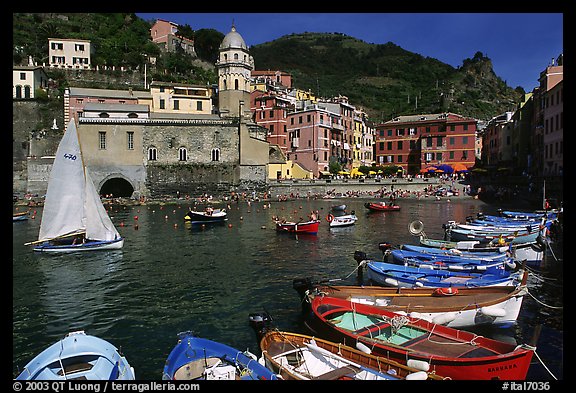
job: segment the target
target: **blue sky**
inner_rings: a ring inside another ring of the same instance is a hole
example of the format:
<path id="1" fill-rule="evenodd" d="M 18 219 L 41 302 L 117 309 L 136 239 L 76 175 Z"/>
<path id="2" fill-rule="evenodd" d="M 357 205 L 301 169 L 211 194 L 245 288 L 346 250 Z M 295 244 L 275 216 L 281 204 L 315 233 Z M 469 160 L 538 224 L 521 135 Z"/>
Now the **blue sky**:
<path id="1" fill-rule="evenodd" d="M 233 22 L 248 46 L 264 43 L 293 33 L 312 32 L 338 32 L 375 44 L 391 42 L 409 51 L 437 59 L 455 67 L 460 66 L 465 58 L 472 58 L 477 51 L 482 52 L 492 60 L 494 72 L 512 87 L 522 86 L 528 93 L 538 85 L 539 74 L 563 51 L 563 13 L 477 13 L 466 13 L 136 13 L 145 20 L 165 19 L 182 25 L 187 24 L 195 30 L 206 28 L 216 29 L 224 34 L 228 33 Z"/>

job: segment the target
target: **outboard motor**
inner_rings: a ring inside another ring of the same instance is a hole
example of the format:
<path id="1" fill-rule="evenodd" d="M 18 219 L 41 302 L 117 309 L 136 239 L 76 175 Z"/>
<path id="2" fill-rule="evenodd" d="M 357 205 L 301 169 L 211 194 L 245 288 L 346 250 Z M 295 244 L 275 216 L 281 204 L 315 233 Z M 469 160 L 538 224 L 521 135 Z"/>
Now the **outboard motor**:
<path id="1" fill-rule="evenodd" d="M 366 253 L 361 251 L 358 251 L 358 250 L 354 252 L 354 258 L 357 262 L 359 264 L 364 260 L 367 258 Z"/>
<path id="2" fill-rule="evenodd" d="M 485 215 L 484 217 L 484 213 L 480 212 L 477 213 L 477 218 L 480 219 L 484 219 Z"/>
<path id="3" fill-rule="evenodd" d="M 262 338 L 271 328 L 272 324 L 272 318 L 268 313 L 264 311 L 265 312 L 251 313 L 249 315 L 249 325 L 255 332 L 258 345 L 259 345 Z"/>
<path id="4" fill-rule="evenodd" d="M 314 287 L 314 286 L 311 279 L 309 278 L 298 278 L 293 280 L 293 287 L 297 292 L 299 295 L 301 300 L 303 300 L 305 296 L 307 291 L 311 291 Z"/>
<path id="5" fill-rule="evenodd" d="M 379 243 L 378 247 L 382 252 L 384 256 L 386 256 L 388 251 L 392 248 L 392 245 L 390 243 L 384 242 L 380 242 L 382 243 Z"/>

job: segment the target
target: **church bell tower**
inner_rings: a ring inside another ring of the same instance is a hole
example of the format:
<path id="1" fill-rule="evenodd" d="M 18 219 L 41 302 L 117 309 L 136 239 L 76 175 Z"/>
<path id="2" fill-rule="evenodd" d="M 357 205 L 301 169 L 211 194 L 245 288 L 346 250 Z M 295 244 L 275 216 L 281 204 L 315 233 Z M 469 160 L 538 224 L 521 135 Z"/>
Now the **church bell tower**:
<path id="1" fill-rule="evenodd" d="M 243 118 L 248 119 L 251 117 L 250 108 L 250 82 L 251 72 L 254 68 L 254 62 L 253 58 L 249 53 L 248 48 L 242 37 L 236 30 L 235 26 L 232 25 L 231 31 L 225 36 L 219 48 L 219 58 L 216 63 L 218 73 L 219 107 L 221 117 L 239 117 L 241 114 Z"/>

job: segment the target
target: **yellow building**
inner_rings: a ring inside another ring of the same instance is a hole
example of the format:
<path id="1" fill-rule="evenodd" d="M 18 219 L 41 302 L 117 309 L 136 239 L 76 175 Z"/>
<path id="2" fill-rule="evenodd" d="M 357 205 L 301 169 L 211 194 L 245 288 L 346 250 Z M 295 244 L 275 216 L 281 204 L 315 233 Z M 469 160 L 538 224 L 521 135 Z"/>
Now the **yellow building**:
<path id="1" fill-rule="evenodd" d="M 167 82 L 153 82 L 150 86 L 150 93 L 152 97 L 152 104 L 149 112 L 160 113 L 206 115 L 212 114 L 212 87 L 206 86 L 179 84 Z"/>

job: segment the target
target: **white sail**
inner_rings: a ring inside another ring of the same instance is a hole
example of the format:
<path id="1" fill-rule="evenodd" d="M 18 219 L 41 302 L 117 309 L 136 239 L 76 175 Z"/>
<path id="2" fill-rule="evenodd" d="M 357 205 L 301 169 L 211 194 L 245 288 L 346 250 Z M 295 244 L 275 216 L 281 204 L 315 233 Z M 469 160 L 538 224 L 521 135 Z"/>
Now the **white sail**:
<path id="1" fill-rule="evenodd" d="M 84 166 L 75 121 L 71 120 L 59 145 L 50 175 L 39 234 L 39 240 L 46 240 L 77 232 L 86 232 L 86 239 L 104 241 L 109 241 L 121 238 L 109 217 L 101 201 L 100 197 L 88 172 Z"/>
<path id="2" fill-rule="evenodd" d="M 85 223 L 86 233 L 86 238 L 96 240 L 106 240 L 108 241 L 120 238 L 120 236 L 108 215 L 102 203 L 99 195 L 95 187 L 87 170 L 85 171 L 86 179 L 85 210 L 86 219 Z"/>
<path id="3" fill-rule="evenodd" d="M 59 145 L 50 175 L 43 211 L 39 235 L 39 240 L 49 239 L 85 229 L 83 224 L 84 210 L 85 178 L 79 142 L 75 122 L 71 120 Z"/>

